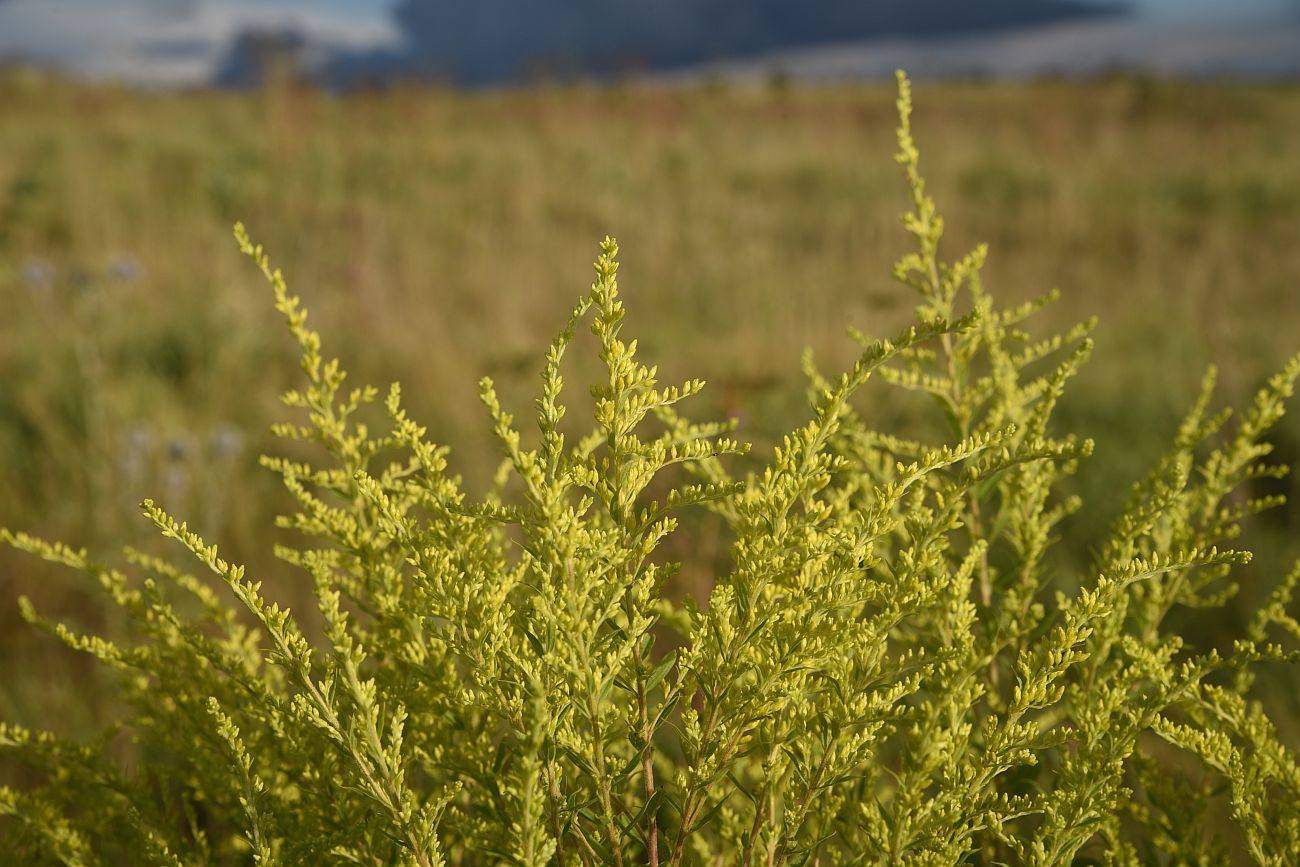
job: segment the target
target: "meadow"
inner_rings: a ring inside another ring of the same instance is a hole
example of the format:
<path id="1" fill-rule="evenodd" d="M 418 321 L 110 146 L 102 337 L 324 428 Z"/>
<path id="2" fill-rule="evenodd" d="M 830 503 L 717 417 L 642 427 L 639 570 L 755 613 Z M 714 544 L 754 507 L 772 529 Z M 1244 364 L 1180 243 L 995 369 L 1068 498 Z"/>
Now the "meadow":
<path id="1" fill-rule="evenodd" d="M 150 495 L 267 580 L 267 594 L 294 602 L 307 588 L 257 531 L 289 504 L 275 477 L 257 465 L 297 365 L 263 283 L 236 252 L 229 229 L 239 219 L 275 256 L 329 344 L 361 382 L 402 381 L 408 410 L 448 446 L 471 491 L 488 485 L 498 458 L 474 384 L 492 374 L 507 408 L 528 411 L 545 346 L 588 283 L 596 238 L 619 237 L 625 300 L 637 319 L 643 357 L 658 362 L 666 382 L 697 375 L 709 381 L 693 412 L 739 417 L 741 435 L 763 451 L 807 396 L 788 384 L 806 346 L 825 368 L 841 368 L 856 354 L 845 325 L 883 336 L 910 317 L 911 297 L 890 279 L 890 265 L 909 244 L 897 221 L 906 204 L 890 154 L 895 122 L 892 87 L 581 87 L 475 93 L 408 88 L 338 96 L 286 85 L 255 93 L 144 93 L 12 72 L 0 80 L 0 524 L 113 552 L 124 541 L 156 546 L 137 504 Z M 1096 360 L 1081 373 L 1059 410 L 1068 428 L 1098 438 L 1097 474 L 1082 470 L 1073 484 L 1094 507 L 1063 529 L 1068 541 L 1092 539 L 1144 467 L 1165 447 L 1209 360 L 1220 364 L 1223 400 L 1239 404 L 1300 345 L 1300 87 L 1201 85 L 1118 78 L 1090 83 L 922 85 L 915 122 L 932 191 L 951 226 L 947 250 L 990 242 L 985 283 L 1008 303 L 1060 286 L 1064 299 L 1047 313 L 1049 327 L 1101 314 Z M 79 661 L 25 630 L 13 599 L 27 592 L 43 610 L 112 631 L 82 586 L 0 549 L 0 717 L 75 729 L 112 699 L 87 697 Z M 1245 544 L 1266 552 L 1250 570 L 1278 570 L 1296 556 L 1300 511 L 1272 512 Z M 906 422 L 917 407 L 882 389 L 871 420 L 881 428 Z M 1300 426 L 1291 415 L 1274 435 L 1282 461 L 1300 458 Z M 1288 482 L 1260 484 L 1260 492 L 1297 492 Z M 693 544 L 724 548 L 705 532 Z"/>

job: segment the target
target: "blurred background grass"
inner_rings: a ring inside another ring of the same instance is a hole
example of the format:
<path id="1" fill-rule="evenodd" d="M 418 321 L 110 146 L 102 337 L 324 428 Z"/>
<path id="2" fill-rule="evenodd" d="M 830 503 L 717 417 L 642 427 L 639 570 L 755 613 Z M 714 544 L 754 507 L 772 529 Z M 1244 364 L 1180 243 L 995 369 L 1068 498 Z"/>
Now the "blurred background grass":
<path id="1" fill-rule="evenodd" d="M 762 448 L 803 418 L 800 352 L 811 345 L 823 369 L 839 369 L 854 355 L 845 325 L 886 336 L 909 320 L 913 300 L 889 278 L 891 263 L 908 245 L 897 219 L 906 202 L 893 160 L 894 90 L 885 86 L 623 86 L 462 92 L 412 87 L 342 96 L 282 83 L 253 93 L 145 92 L 15 71 L 0 77 L 0 526 L 67 540 L 109 557 L 123 543 L 157 547 L 135 504 L 152 495 L 300 611 L 311 608 L 308 583 L 271 558 L 267 526 L 287 502 L 256 456 L 274 448 L 266 427 L 289 416 L 275 398 L 296 380 L 296 357 L 262 280 L 229 239 L 237 218 L 272 252 L 334 352 L 360 382 L 402 381 L 409 408 L 446 445 L 471 491 L 482 490 L 497 459 L 475 391 L 480 375 L 492 375 L 525 430 L 546 344 L 590 282 L 590 262 L 604 233 L 620 239 L 630 332 L 669 382 L 699 375 L 711 384 L 691 410 L 694 417 L 739 416 L 742 435 Z M 1300 345 L 1300 86 L 1184 83 L 1118 77 L 1089 83 L 937 84 L 918 88 L 916 125 L 925 171 L 949 227 L 949 257 L 984 239 L 992 245 L 985 284 L 1005 304 L 1060 286 L 1066 297 L 1043 317 L 1044 328 L 1101 315 L 1095 358 L 1067 395 L 1058 422 L 1099 441 L 1076 484 L 1091 505 L 1068 528 L 1060 569 L 1081 564 L 1132 482 L 1165 447 L 1208 362 L 1220 363 L 1223 399 L 1239 404 Z M 75 730 L 108 700 L 87 686 L 90 667 L 20 624 L 17 595 L 93 630 L 114 628 L 90 587 L 0 548 L 0 718 Z M 1245 542 L 1261 551 L 1240 601 L 1210 629 L 1230 634 L 1258 595 L 1299 552 L 1300 511 L 1268 514 Z M 919 405 L 876 390 L 863 406 L 879 426 L 910 425 Z M 1290 416 L 1274 436 L 1282 460 L 1300 459 L 1300 421 Z M 587 352 L 567 380 L 579 395 L 593 366 Z M 716 556 L 717 538 L 690 540 Z"/>

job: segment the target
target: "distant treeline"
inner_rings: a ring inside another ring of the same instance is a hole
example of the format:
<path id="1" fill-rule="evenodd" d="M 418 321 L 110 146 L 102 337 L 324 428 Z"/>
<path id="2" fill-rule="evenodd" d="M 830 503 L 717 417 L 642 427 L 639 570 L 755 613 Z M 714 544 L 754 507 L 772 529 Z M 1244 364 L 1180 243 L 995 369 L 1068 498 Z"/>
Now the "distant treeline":
<path id="1" fill-rule="evenodd" d="M 1121 3 L 1078 0 L 870 0 L 472 0 L 400 0 L 392 14 L 405 39 L 401 47 L 368 52 L 341 52 L 314 66 L 315 74 L 332 84 L 347 85 L 403 78 L 438 78 L 461 84 L 488 84 L 533 78 L 615 74 L 643 69 L 664 69 L 806 45 L 887 36 L 927 36 L 991 30 L 1075 18 L 1120 14 L 1125 8 Z M 260 78 L 268 47 L 279 44 L 291 52 L 302 48 L 302 40 L 293 34 L 247 34 L 230 53 L 218 80 L 233 85 L 254 83 Z"/>

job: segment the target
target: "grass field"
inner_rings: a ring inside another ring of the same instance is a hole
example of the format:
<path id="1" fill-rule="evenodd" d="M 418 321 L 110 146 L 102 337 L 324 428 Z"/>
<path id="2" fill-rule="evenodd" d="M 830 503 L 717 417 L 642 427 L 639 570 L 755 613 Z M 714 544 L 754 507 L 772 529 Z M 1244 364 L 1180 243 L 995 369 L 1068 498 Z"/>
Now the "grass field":
<path id="1" fill-rule="evenodd" d="M 410 409 L 446 444 L 472 487 L 485 485 L 495 461 L 475 382 L 490 373 L 518 417 L 529 413 L 545 346 L 588 283 L 597 242 L 607 232 L 620 240 L 630 331 L 669 381 L 698 376 L 711 382 L 694 414 L 740 416 L 742 434 L 761 448 L 793 423 L 804 400 L 798 357 L 810 345 L 824 370 L 846 363 L 854 351 L 844 326 L 887 335 L 909 314 L 911 300 L 888 274 L 907 241 L 896 219 L 905 204 L 893 154 L 893 89 L 884 86 L 832 88 L 547 89 L 476 94 L 406 89 L 341 97 L 288 87 L 255 94 L 142 93 L 12 73 L 0 78 L 0 523 L 110 551 L 123 541 L 153 544 L 135 504 L 152 495 L 276 585 L 306 587 L 272 559 L 263 528 L 284 501 L 255 459 L 271 445 L 265 428 L 286 416 L 275 399 L 295 377 L 294 354 L 262 281 L 229 240 L 237 218 L 272 252 L 332 349 L 361 382 L 402 381 Z M 1074 522 L 1070 542 L 1079 558 L 1136 475 L 1166 444 L 1208 361 L 1221 364 L 1224 396 L 1238 403 L 1300 343 L 1300 88 L 1195 85 L 1121 79 L 1100 82 L 921 86 L 916 128 L 932 190 L 949 225 L 949 256 L 988 240 L 987 288 L 1010 301 L 1060 286 L 1066 298 L 1047 315 L 1057 325 L 1100 314 L 1097 354 L 1062 406 L 1063 421 L 1099 441 L 1078 485 L 1096 507 Z M 94 628 L 107 616 L 78 605 L 82 590 L 0 550 L 0 656 L 32 673 L 0 684 L 0 714 L 25 719 L 52 705 L 68 727 L 90 711 L 72 680 L 75 663 L 15 635 L 19 591 Z M 1272 569 L 1298 555 L 1296 510 L 1267 517 L 1255 540 L 1268 549 L 1253 569 Z M 917 408 L 882 392 L 867 412 L 882 424 L 907 423 Z M 1278 435 L 1281 458 L 1300 459 L 1300 421 L 1289 417 Z"/>

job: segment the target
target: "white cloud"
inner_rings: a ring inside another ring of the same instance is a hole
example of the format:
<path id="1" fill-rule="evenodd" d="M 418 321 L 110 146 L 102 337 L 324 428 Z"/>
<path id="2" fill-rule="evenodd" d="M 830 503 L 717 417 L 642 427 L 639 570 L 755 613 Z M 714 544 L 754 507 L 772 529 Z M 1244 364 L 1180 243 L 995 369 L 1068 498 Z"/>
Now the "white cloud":
<path id="1" fill-rule="evenodd" d="M 0 4 L 0 57 L 19 57 L 55 66 L 82 75 L 148 84 L 196 84 L 208 79 L 234 36 L 248 27 L 284 27 L 297 29 L 319 42 L 356 48 L 393 44 L 398 38 L 380 3 L 339 0 L 312 3 L 302 0 L 275 3 L 250 0 L 116 0 L 10 0 Z"/>

